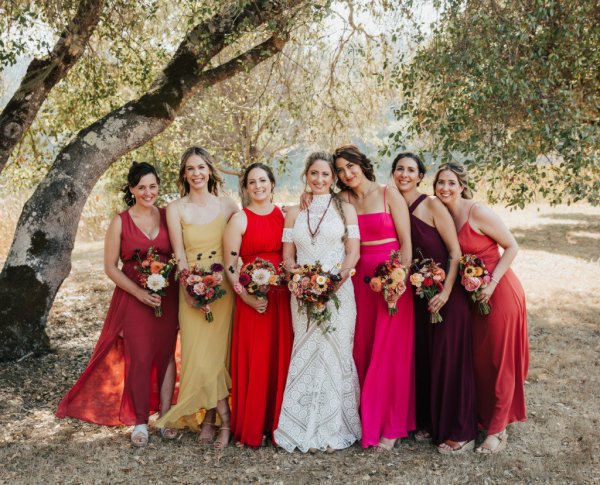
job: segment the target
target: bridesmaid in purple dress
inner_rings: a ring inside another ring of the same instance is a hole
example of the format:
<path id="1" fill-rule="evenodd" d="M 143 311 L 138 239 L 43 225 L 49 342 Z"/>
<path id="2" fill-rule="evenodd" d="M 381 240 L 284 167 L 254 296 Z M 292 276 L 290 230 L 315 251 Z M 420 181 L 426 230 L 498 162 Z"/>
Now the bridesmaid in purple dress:
<path id="1" fill-rule="evenodd" d="M 417 439 L 432 438 L 441 454 L 454 454 L 473 449 L 477 431 L 474 372 L 471 345 L 471 313 L 467 295 L 456 281 L 461 250 L 453 220 L 446 208 L 437 198 L 420 193 L 417 188 L 426 171 L 424 163 L 413 153 L 400 153 L 393 162 L 391 173 L 397 187 L 409 206 L 413 252 L 413 258 L 431 258 L 447 271 L 444 290 L 427 302 L 415 295 L 415 339 L 416 385 Z M 440 323 L 430 323 L 430 312 L 440 312 L 444 320 Z"/>

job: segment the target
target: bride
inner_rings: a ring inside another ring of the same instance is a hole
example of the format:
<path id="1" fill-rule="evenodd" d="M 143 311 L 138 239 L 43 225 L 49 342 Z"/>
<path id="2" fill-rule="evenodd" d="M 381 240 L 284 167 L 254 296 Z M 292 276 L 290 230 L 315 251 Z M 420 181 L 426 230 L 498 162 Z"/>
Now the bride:
<path id="1" fill-rule="evenodd" d="M 357 373 L 352 354 L 356 316 L 356 307 L 350 274 L 359 257 L 359 235 L 356 212 L 353 206 L 332 196 L 335 172 L 331 155 L 321 152 L 309 154 L 303 174 L 313 195 L 312 201 L 307 209 L 301 211 L 298 205 L 287 210 L 283 239 L 283 261 L 287 270 L 293 272 L 301 264 L 320 262 L 326 271 L 339 272 L 342 278 L 336 293 L 341 303 L 337 311 L 332 301 L 327 304 L 332 315 L 330 327 L 336 329 L 325 333 L 321 326 L 313 323 L 308 326 L 306 312 L 300 312 L 296 300 L 292 296 L 292 315 L 294 338 L 291 360 L 278 428 L 274 433 L 276 444 L 290 452 L 296 448 L 303 452 L 321 450 L 332 451 L 348 447 L 360 438 L 361 427 L 358 409 L 360 392 Z"/>

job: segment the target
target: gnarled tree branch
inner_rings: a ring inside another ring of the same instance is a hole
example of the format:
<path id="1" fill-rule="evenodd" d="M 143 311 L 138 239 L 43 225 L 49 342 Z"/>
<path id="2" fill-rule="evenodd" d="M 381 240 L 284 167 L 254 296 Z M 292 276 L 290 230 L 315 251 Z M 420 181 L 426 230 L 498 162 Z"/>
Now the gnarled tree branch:
<path id="1" fill-rule="evenodd" d="M 51 53 L 46 58 L 32 60 L 19 87 L 0 115 L 0 174 L 4 168 L 11 154 L 31 125 L 42 105 L 55 85 L 62 80 L 83 54 L 86 46 L 100 19 L 100 14 L 104 4 L 104 0 L 82 0 L 75 15 L 61 34 Z"/>

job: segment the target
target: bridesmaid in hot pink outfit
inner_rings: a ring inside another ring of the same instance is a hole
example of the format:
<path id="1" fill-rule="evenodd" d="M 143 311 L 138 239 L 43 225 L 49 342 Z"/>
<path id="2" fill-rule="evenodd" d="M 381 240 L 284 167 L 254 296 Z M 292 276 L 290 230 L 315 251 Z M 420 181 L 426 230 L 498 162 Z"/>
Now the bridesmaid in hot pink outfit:
<path id="1" fill-rule="evenodd" d="M 436 196 L 445 204 L 452 216 L 458 231 L 458 238 L 463 254 L 473 254 L 482 259 L 492 278 L 491 283 L 479 293 L 479 301 L 490 303 L 491 309 L 490 315 L 481 315 L 473 309 L 473 354 L 477 399 L 477 411 L 479 427 L 487 431 L 487 438 L 476 451 L 483 454 L 496 454 L 506 447 L 508 437 L 506 430 L 507 425 L 513 422 L 526 420 L 524 385 L 527 374 L 529 357 L 527 319 L 524 290 L 510 266 L 518 251 L 518 246 L 513 236 L 500 219 L 488 207 L 472 201 L 465 167 L 456 163 L 445 163 L 439 169 L 434 180 Z M 498 248 L 499 244 L 504 250 L 501 256 Z"/>
<path id="2" fill-rule="evenodd" d="M 374 293 L 365 281 L 366 277 L 373 276 L 375 267 L 388 258 L 391 251 L 401 249 L 402 263 L 408 268 L 411 261 L 410 219 L 406 202 L 396 189 L 376 184 L 372 162 L 353 145 L 346 145 L 335 150 L 334 156 L 338 177 L 338 185 L 342 190 L 341 197 L 352 204 L 357 210 L 361 240 L 360 257 L 354 278 L 354 288 L 357 305 L 357 319 L 353 353 L 361 387 L 362 447 L 376 446 L 379 451 L 391 450 L 397 439 L 405 437 L 416 428 L 415 407 L 414 352 L 414 324 L 413 301 L 410 284 L 397 301 L 398 313 L 389 317 L 387 304 L 380 293 Z"/>

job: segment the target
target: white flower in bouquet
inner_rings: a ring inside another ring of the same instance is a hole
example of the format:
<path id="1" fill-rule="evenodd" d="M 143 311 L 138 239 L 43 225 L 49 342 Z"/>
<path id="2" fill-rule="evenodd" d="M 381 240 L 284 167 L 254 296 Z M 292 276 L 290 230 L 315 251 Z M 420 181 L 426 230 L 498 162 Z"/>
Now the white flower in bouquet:
<path id="1" fill-rule="evenodd" d="M 166 281 L 164 277 L 159 274 L 151 274 L 147 280 L 147 287 L 152 291 L 157 292 L 161 290 L 166 287 Z"/>
<path id="2" fill-rule="evenodd" d="M 271 272 L 266 269 L 260 268 L 253 271 L 252 276 L 252 280 L 258 285 L 265 285 L 269 284 L 269 280 L 271 276 Z"/>

